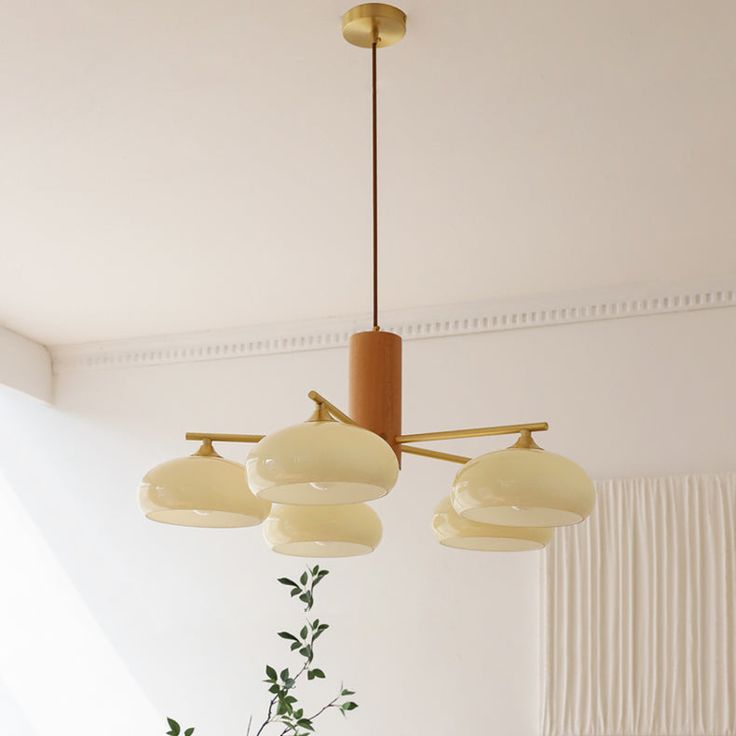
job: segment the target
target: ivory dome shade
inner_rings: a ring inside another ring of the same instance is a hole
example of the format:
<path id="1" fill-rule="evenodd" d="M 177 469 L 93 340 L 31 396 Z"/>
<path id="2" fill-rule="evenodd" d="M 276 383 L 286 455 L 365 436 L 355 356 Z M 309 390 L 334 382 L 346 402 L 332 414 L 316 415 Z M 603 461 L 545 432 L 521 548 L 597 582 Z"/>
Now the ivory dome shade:
<path id="1" fill-rule="evenodd" d="M 593 483 L 583 469 L 567 458 L 536 448 L 518 448 L 514 447 L 480 456 L 467 463 L 458 473 L 453 484 L 452 503 L 457 513 L 470 521 L 516 527 L 552 527 L 572 525 L 583 521 L 592 511 L 596 499 Z"/>
<path id="2" fill-rule="evenodd" d="M 484 524 L 463 518 L 456 513 L 448 496 L 439 503 L 435 510 L 432 522 L 434 533 L 440 543 L 445 546 L 466 550 L 497 552 L 539 550 L 546 546 L 553 534 L 553 529 L 540 527 L 515 527 Z"/>
<path id="3" fill-rule="evenodd" d="M 349 504 L 310 506 L 274 505 L 271 513 L 264 525 L 264 536 L 273 551 L 288 555 L 317 558 L 346 557 L 362 555 L 372 552 L 380 543 L 382 536 L 382 527 L 379 517 L 367 504 Z"/>
<path id="4" fill-rule="evenodd" d="M 267 517 L 271 507 L 269 503 L 253 495 L 247 484 L 243 465 L 215 455 L 195 455 L 169 461 L 155 467 L 145 475 L 139 489 L 139 505 L 149 519 L 164 523 L 187 526 L 224 528 L 245 527 L 259 524 Z"/>
<path id="5" fill-rule="evenodd" d="M 275 503 L 298 505 L 323 505 L 350 504 L 378 499 L 388 493 L 397 481 L 399 469 L 397 458 L 390 446 L 379 435 L 360 427 L 333 421 L 310 421 L 283 429 L 265 437 L 251 451 L 246 462 L 248 483 L 259 498 Z"/>

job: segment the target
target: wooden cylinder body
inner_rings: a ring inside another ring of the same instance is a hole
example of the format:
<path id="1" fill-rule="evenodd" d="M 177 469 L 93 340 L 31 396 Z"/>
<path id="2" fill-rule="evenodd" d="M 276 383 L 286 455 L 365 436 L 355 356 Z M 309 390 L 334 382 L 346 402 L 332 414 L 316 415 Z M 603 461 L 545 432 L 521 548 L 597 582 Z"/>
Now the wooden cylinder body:
<path id="1" fill-rule="evenodd" d="M 350 340 L 349 389 L 349 414 L 357 424 L 376 433 L 389 443 L 401 462 L 401 447 L 394 439 L 401 434 L 402 394 L 402 340 L 398 335 L 389 332 L 371 331 L 353 334 Z"/>

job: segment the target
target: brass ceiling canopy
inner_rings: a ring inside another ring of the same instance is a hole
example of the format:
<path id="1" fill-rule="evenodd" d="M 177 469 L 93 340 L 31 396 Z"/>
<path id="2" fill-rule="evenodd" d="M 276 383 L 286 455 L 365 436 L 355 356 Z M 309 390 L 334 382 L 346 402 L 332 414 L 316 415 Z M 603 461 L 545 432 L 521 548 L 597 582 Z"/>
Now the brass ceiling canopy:
<path id="1" fill-rule="evenodd" d="M 454 480 L 451 496 L 436 509 L 433 531 L 442 545 L 468 550 L 503 551 L 541 548 L 549 541 L 554 527 L 577 523 L 589 516 L 596 496 L 591 479 L 571 460 L 540 449 L 531 434 L 548 430 L 546 421 L 416 433 L 402 432 L 402 337 L 379 327 L 378 273 L 377 49 L 399 42 L 406 32 L 406 14 L 396 7 L 376 2 L 355 6 L 343 16 L 343 35 L 350 44 L 371 50 L 372 110 L 371 118 L 372 232 L 372 329 L 351 335 L 349 355 L 349 413 L 344 412 L 314 390 L 308 394 L 316 409 L 305 422 L 266 435 L 187 432 L 186 439 L 204 443 L 195 456 L 166 462 L 147 473 L 139 490 L 140 507 L 154 521 L 201 527 L 251 526 L 265 520 L 264 536 L 274 552 L 311 557 L 349 556 L 371 552 L 381 541 L 381 520 L 365 502 L 379 499 L 390 491 L 398 479 L 402 457 L 408 454 L 462 465 Z M 420 443 L 501 435 L 518 435 L 517 442 L 506 449 L 471 458 L 415 445 Z M 211 443 L 255 443 L 243 466 L 218 456 Z"/>
<path id="2" fill-rule="evenodd" d="M 391 5 L 380 3 L 367 3 L 356 6 L 345 13 L 342 18 L 343 36 L 349 43 L 364 48 L 371 48 L 374 42 L 380 48 L 392 45 L 400 41 L 406 33 L 406 14 L 401 10 Z"/>

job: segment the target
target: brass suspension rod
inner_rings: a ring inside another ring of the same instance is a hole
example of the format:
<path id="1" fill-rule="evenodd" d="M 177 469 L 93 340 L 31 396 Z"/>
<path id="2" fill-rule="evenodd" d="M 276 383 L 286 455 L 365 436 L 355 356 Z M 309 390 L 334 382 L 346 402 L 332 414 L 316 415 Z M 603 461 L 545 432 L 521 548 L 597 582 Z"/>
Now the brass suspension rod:
<path id="1" fill-rule="evenodd" d="M 213 442 L 253 443 L 257 443 L 265 436 L 263 435 L 230 434 L 216 433 L 210 433 L 188 432 L 185 436 L 186 440 L 200 441 L 209 440 Z"/>
<path id="2" fill-rule="evenodd" d="M 399 435 L 395 441 L 401 444 L 406 443 L 478 437 L 485 436 L 515 434 L 526 430 L 530 432 L 548 430 L 549 426 L 547 422 L 509 425 L 454 430 L 426 433 Z"/>
<path id="3" fill-rule="evenodd" d="M 426 457 L 460 464 L 464 464 L 470 461 L 469 457 L 451 454 L 408 445 L 401 447 L 402 453 L 417 455 Z"/>

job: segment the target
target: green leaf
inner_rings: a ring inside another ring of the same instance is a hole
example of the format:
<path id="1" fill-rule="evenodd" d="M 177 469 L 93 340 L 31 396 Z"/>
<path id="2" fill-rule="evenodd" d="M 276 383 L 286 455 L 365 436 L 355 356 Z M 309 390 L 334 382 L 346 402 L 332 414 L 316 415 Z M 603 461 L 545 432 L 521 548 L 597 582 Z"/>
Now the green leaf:
<path id="1" fill-rule="evenodd" d="M 289 677 L 289 670 L 290 669 L 286 668 L 280 672 L 280 678 L 284 683 Z"/>
<path id="2" fill-rule="evenodd" d="M 307 638 L 309 632 L 307 626 L 305 626 L 301 629 L 300 634 L 300 636 L 303 641 Z"/>
<path id="3" fill-rule="evenodd" d="M 298 587 L 297 583 L 288 578 L 284 577 L 278 579 L 278 582 L 282 584 L 287 586 Z"/>
<path id="4" fill-rule="evenodd" d="M 312 570 L 312 575 L 315 576 L 319 573 L 320 567 L 319 569 L 319 565 L 316 565 Z"/>
<path id="5" fill-rule="evenodd" d="M 279 693 L 281 689 L 279 685 L 277 684 L 273 684 L 269 689 L 269 693 L 275 694 Z"/>
<path id="6" fill-rule="evenodd" d="M 296 650 L 296 649 L 300 648 L 301 644 L 299 641 L 296 641 L 291 644 L 290 649 L 292 651 Z"/>
<path id="7" fill-rule="evenodd" d="M 300 582 L 302 585 L 306 585 L 308 580 L 308 576 L 306 572 L 302 574 L 300 578 Z"/>
<path id="8" fill-rule="evenodd" d="M 355 692 L 347 689 L 342 689 L 341 694 L 341 696 L 349 696 L 355 694 Z"/>
<path id="9" fill-rule="evenodd" d="M 329 625 L 325 624 L 321 624 L 318 628 L 313 634 L 313 640 L 315 640 L 321 636 L 329 627 Z"/>
<path id="10" fill-rule="evenodd" d="M 358 704 L 354 702 L 350 701 L 347 702 L 342 704 L 340 707 L 343 711 L 350 711 L 356 709 L 358 706 Z"/>
<path id="11" fill-rule="evenodd" d="M 181 728 L 177 722 L 171 718 L 167 718 L 167 720 L 170 730 L 168 733 L 171 736 L 179 736 Z"/>
<path id="12" fill-rule="evenodd" d="M 297 637 L 290 633 L 285 631 L 281 631 L 283 632 L 278 632 L 278 636 L 284 639 L 288 639 L 289 640 L 298 642 L 299 641 Z"/>
<path id="13" fill-rule="evenodd" d="M 277 677 L 277 674 L 275 669 L 269 665 L 267 665 L 266 668 L 266 673 L 269 681 L 276 681 Z"/>
<path id="14" fill-rule="evenodd" d="M 193 727 L 186 729 L 184 733 L 184 736 L 192 736 L 192 735 L 194 732 L 195 728 Z"/>
<path id="15" fill-rule="evenodd" d="M 325 674 L 321 669 L 317 668 L 314 669 L 309 671 L 308 676 L 309 674 L 309 679 L 316 678 L 323 679 L 325 678 Z"/>

